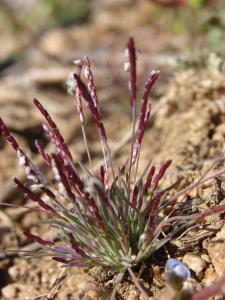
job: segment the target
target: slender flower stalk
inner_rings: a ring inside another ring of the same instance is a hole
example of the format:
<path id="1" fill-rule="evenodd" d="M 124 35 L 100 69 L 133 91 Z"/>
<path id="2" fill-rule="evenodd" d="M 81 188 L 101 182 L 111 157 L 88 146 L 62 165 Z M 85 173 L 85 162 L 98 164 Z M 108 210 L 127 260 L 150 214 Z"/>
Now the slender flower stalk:
<path id="1" fill-rule="evenodd" d="M 83 110 L 81 97 L 81 93 L 74 80 L 74 74 L 73 72 L 69 74 L 67 82 L 69 89 L 68 89 L 72 95 L 75 94 L 76 96 L 76 104 L 77 110 L 80 120 L 81 127 L 83 138 L 85 145 L 89 162 L 92 167 L 92 163 L 90 151 L 88 145 L 88 143 L 84 124 L 85 120 Z M 78 61 L 74 61 L 74 62 L 77 66 L 77 72 L 78 76 L 80 76 L 82 71 L 83 66 L 81 61 L 79 59 Z M 72 83 L 72 88 L 71 86 Z M 93 173 L 93 168 L 92 171 Z"/>
<path id="2" fill-rule="evenodd" d="M 50 156 L 39 142 L 39 141 L 36 140 L 35 143 L 35 145 L 39 153 L 42 157 L 48 166 L 50 169 L 51 167 L 51 156 Z"/>
<path id="3" fill-rule="evenodd" d="M 159 76 L 159 71 L 152 71 L 149 78 L 146 83 L 145 85 L 144 92 L 142 99 L 140 114 L 138 128 L 138 132 L 136 141 L 132 155 L 132 163 L 134 164 L 140 152 L 141 145 L 144 134 L 150 115 L 151 107 L 148 103 L 148 99 L 153 86 L 158 78 Z"/>
<path id="4" fill-rule="evenodd" d="M 128 181 L 130 181 L 132 164 L 132 159 L 133 151 L 135 140 L 135 132 L 137 113 L 137 103 L 136 105 L 137 99 L 137 82 L 136 59 L 136 51 L 134 42 L 133 38 L 130 38 L 127 44 L 127 49 L 126 47 L 125 54 L 126 58 L 129 60 L 125 62 L 125 70 L 127 69 L 128 70 L 130 74 L 130 78 L 128 84 L 129 89 L 130 93 L 130 103 L 132 115 L 132 125 L 131 144 L 131 148 L 130 159 L 128 175 L 129 176 Z"/>
<path id="5" fill-rule="evenodd" d="M 220 278 L 209 286 L 206 287 L 201 290 L 194 293 L 193 294 L 190 298 L 190 300 L 206 300 L 219 294 L 222 292 L 224 296 L 225 278 L 225 274 L 223 274 Z"/>
<path id="6" fill-rule="evenodd" d="M 110 149 L 108 145 L 105 128 L 102 122 L 100 115 L 98 104 L 98 99 L 96 95 L 96 91 L 92 77 L 90 78 L 90 74 L 92 74 L 90 71 L 90 65 L 89 60 L 86 59 L 88 63 L 86 69 L 87 77 L 89 81 L 89 88 L 87 88 L 81 79 L 81 78 L 78 74 L 74 73 L 74 79 L 81 95 L 86 102 L 94 119 L 99 130 L 100 137 L 101 141 L 105 166 L 107 174 L 108 174 L 108 159 L 110 160 L 109 161 L 113 178 L 115 179 L 115 175 L 112 161 Z M 105 154 L 107 153 L 108 155 Z"/>

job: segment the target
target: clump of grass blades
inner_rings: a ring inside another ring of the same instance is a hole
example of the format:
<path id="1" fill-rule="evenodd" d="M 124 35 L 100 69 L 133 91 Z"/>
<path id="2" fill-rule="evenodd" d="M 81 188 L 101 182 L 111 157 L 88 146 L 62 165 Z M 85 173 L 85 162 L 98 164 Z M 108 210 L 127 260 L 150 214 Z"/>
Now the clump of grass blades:
<path id="1" fill-rule="evenodd" d="M 88 107 L 93 117 L 99 133 L 103 155 L 103 162 L 98 171 L 89 170 L 80 162 L 74 163 L 72 155 L 57 127 L 49 114 L 38 100 L 34 99 L 34 103 L 46 120 L 42 127 L 49 139 L 55 146 L 55 154 L 49 154 L 37 140 L 34 144 L 48 167 L 54 175 L 54 184 L 49 182 L 38 168 L 32 162 L 27 155 L 19 145 L 2 120 L 0 120 L 0 128 L 4 137 L 16 151 L 19 158 L 20 165 L 24 166 L 29 185 L 22 182 L 16 178 L 12 180 L 22 193 L 40 206 L 41 210 L 46 212 L 49 216 L 48 224 L 56 230 L 57 240 L 46 240 L 29 232 L 24 233 L 28 238 L 40 244 L 38 251 L 27 251 L 27 255 L 37 257 L 48 256 L 57 261 L 61 262 L 66 266 L 100 266 L 110 268 L 119 274 L 118 281 L 122 280 L 123 275 L 128 270 L 137 287 L 144 292 L 134 275 L 132 268 L 150 256 L 169 241 L 177 232 L 211 214 L 224 211 L 225 206 L 221 205 L 197 215 L 185 216 L 177 215 L 176 211 L 185 200 L 188 193 L 194 188 L 215 177 L 225 173 L 224 169 L 208 174 L 224 157 L 224 152 L 218 157 L 200 178 L 189 186 L 172 196 L 168 193 L 172 186 L 163 190 L 159 185 L 171 163 L 171 160 L 164 161 L 157 169 L 151 161 L 147 163 L 145 168 L 139 176 L 138 167 L 143 136 L 150 118 L 151 108 L 149 101 L 149 96 L 152 89 L 159 76 L 159 71 L 151 71 L 144 88 L 139 115 L 137 111 L 136 58 L 136 52 L 133 39 L 131 37 L 127 44 L 125 69 L 130 73 L 129 83 L 130 101 L 133 122 L 131 127 L 131 148 L 129 158 L 124 165 L 116 170 L 112 157 L 104 125 L 101 119 L 99 103 L 90 62 L 87 57 L 79 61 L 75 61 L 76 71 L 70 74 L 68 81 L 70 92 L 76 96 L 76 104 L 84 140 L 90 165 L 92 165 L 91 151 L 89 149 L 85 129 L 85 119 L 82 106 L 84 102 Z M 170 225 L 171 230 L 164 234 L 164 227 Z M 49 201 L 41 199 L 40 194 L 47 195 Z M 85 174 L 82 178 L 78 172 L 78 167 Z"/>

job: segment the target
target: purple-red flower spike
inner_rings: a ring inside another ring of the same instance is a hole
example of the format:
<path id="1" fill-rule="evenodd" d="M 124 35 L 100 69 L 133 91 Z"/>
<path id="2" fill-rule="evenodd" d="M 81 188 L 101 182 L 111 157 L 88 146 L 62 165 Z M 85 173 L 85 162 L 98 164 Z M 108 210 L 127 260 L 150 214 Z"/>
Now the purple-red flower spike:
<path id="1" fill-rule="evenodd" d="M 130 203 L 132 203 L 132 205 L 135 205 L 137 201 L 138 192 L 139 192 L 138 186 L 135 185 L 132 189 L 131 191 L 130 198 Z"/>
<path id="2" fill-rule="evenodd" d="M 154 230 L 156 225 L 155 222 L 155 218 L 157 214 L 157 212 L 162 195 L 162 194 L 160 191 L 153 200 L 152 206 L 147 223 L 143 235 L 145 238 L 146 239 L 151 239 L 153 235 Z"/>
<path id="3" fill-rule="evenodd" d="M 83 110 L 81 99 L 81 94 L 79 89 L 77 87 L 76 90 L 76 103 L 77 111 L 79 115 L 81 125 L 84 125 L 84 119 L 85 121 Z"/>
<path id="4" fill-rule="evenodd" d="M 138 130 L 136 142 L 133 151 L 132 158 L 132 162 L 134 163 L 137 157 L 140 150 L 141 145 L 144 134 L 145 129 L 150 116 L 151 107 L 150 103 L 148 106 L 148 99 L 153 86 L 159 76 L 159 71 L 152 71 L 150 75 L 150 77 L 147 81 L 144 89 L 144 93 L 142 99 L 141 109 L 139 119 Z"/>
<path id="5" fill-rule="evenodd" d="M 149 188 L 151 184 L 152 180 L 155 170 L 155 166 L 151 166 L 148 173 L 145 186 L 146 190 L 146 192 Z"/>
<path id="6" fill-rule="evenodd" d="M 7 127 L 2 120 L 1 118 L 0 121 L 0 129 L 5 139 L 12 147 L 17 153 L 17 155 L 19 159 L 19 164 L 23 166 L 24 166 L 27 177 L 35 183 L 44 186 L 46 186 L 47 183 L 44 177 L 37 167 L 36 167 L 21 148 L 14 137 L 13 136 L 9 131 Z"/>
<path id="7" fill-rule="evenodd" d="M 90 61 L 88 57 L 86 57 L 84 58 L 85 62 L 84 71 L 85 77 L 86 77 L 88 81 L 87 84 L 89 92 L 92 98 L 94 104 L 97 110 L 99 111 L 99 103 L 96 91 L 96 86 L 95 88 L 93 73 L 92 73 Z"/>
<path id="8" fill-rule="evenodd" d="M 144 92 L 142 99 L 141 109 L 140 113 L 139 124 L 139 131 L 143 127 L 146 114 L 146 112 L 148 101 L 149 96 L 153 86 L 158 78 L 160 72 L 158 71 L 152 71 L 150 75 L 150 77 L 147 81 L 145 85 Z"/>
<path id="9" fill-rule="evenodd" d="M 103 184 L 106 184 L 106 174 L 105 169 L 103 165 L 101 165 L 99 171 L 100 178 Z"/>
<path id="10" fill-rule="evenodd" d="M 136 52 L 133 38 L 130 38 L 127 44 L 127 45 L 126 53 L 128 54 L 129 64 L 130 79 L 129 83 L 130 97 L 130 101 L 131 107 L 135 107 L 134 106 L 136 102 L 137 87 L 136 84 L 137 79 L 136 76 Z"/>
<path id="11" fill-rule="evenodd" d="M 100 229 L 104 231 L 104 227 L 102 217 L 96 204 L 94 198 L 87 193 L 83 193 L 85 194 L 85 196 L 87 203 L 92 210 L 97 222 L 98 222 Z"/>
<path id="12" fill-rule="evenodd" d="M 16 151 L 21 148 L 20 147 L 15 139 L 9 131 L 7 127 L 1 118 L 0 119 L 0 129 L 6 141 L 8 141 L 14 149 Z"/>
<path id="13" fill-rule="evenodd" d="M 107 140 L 106 135 L 105 129 L 100 117 L 98 108 L 94 105 L 96 104 L 92 98 L 92 97 L 87 89 L 85 85 L 78 74 L 74 74 L 74 79 L 76 80 L 77 86 L 83 98 L 87 103 L 91 113 L 93 117 L 100 132 L 100 134 L 103 140 L 105 141 Z"/>
<path id="14" fill-rule="evenodd" d="M 65 168 L 66 172 L 67 172 L 70 183 L 70 185 L 76 188 L 80 191 L 83 192 L 84 190 L 84 183 L 81 178 L 80 178 L 75 170 L 75 169 L 68 165 L 66 165 Z"/>
<path id="15" fill-rule="evenodd" d="M 80 249 L 79 242 L 78 244 L 74 237 L 72 233 L 69 234 L 69 239 L 72 247 L 76 252 L 77 253 L 81 255 L 84 255 L 83 251 Z"/>
<path id="16" fill-rule="evenodd" d="M 52 260 L 66 264 L 67 264 L 72 260 L 65 259 L 61 257 L 57 257 L 53 256 L 52 259 Z"/>
<path id="17" fill-rule="evenodd" d="M 85 119 L 83 111 L 82 103 L 81 98 L 81 93 L 74 79 L 74 72 L 71 72 L 68 79 L 69 82 L 67 82 L 69 85 L 71 81 L 74 88 L 73 93 L 75 93 L 76 97 L 76 104 L 77 110 L 80 120 L 81 125 L 84 125 L 84 121 Z M 83 66 L 80 62 L 77 67 L 77 72 L 76 72 L 79 77 L 81 74 L 82 68 Z"/>
<path id="18" fill-rule="evenodd" d="M 152 207 L 150 213 L 150 217 L 152 217 L 152 218 L 156 216 L 157 212 L 157 210 L 159 206 L 160 201 L 163 194 L 163 192 L 158 192 L 158 193 L 152 201 L 153 203 L 152 202 Z"/>
<path id="19" fill-rule="evenodd" d="M 43 208 L 47 211 L 51 213 L 56 213 L 55 209 L 50 206 L 47 204 L 38 196 L 27 187 L 21 182 L 16 178 L 13 178 L 13 181 L 18 189 L 26 196 L 33 201 L 36 202 Z"/>
<path id="20" fill-rule="evenodd" d="M 145 85 L 144 89 L 144 93 L 142 99 L 141 109 L 140 116 L 140 120 L 143 121 L 145 114 L 148 101 L 149 96 L 153 86 L 158 78 L 160 73 L 159 71 L 152 71 L 150 74 L 150 76 Z"/>
<path id="21" fill-rule="evenodd" d="M 53 161 L 52 166 L 53 164 L 53 170 L 55 174 L 55 178 L 58 184 L 58 189 L 61 194 L 64 195 L 65 198 L 70 200 L 73 202 L 74 202 L 76 198 L 74 193 L 72 191 L 67 177 L 64 171 L 63 160 L 61 160 L 59 155 L 53 155 Z"/>
<path id="22" fill-rule="evenodd" d="M 52 168 L 51 167 L 51 159 L 50 155 L 46 152 L 42 145 L 36 140 L 35 143 L 35 145 L 38 151 L 45 161 L 47 163 L 48 167 Z"/>
<path id="23" fill-rule="evenodd" d="M 33 101 L 35 105 L 40 111 L 45 118 L 51 130 L 54 137 L 57 142 L 57 146 L 61 148 L 61 152 L 65 155 L 65 158 L 67 158 L 71 161 L 73 160 L 72 156 L 69 150 L 69 149 L 65 143 L 65 142 L 56 125 L 45 108 L 44 108 L 38 100 L 34 98 Z"/>
<path id="24" fill-rule="evenodd" d="M 168 169 L 172 162 L 172 160 L 167 160 L 166 162 L 161 165 L 158 172 L 155 176 L 152 181 L 152 188 L 154 191 L 157 187 L 160 180 L 164 175 L 167 169 Z"/>
<path id="25" fill-rule="evenodd" d="M 151 109 L 151 104 L 148 104 L 146 111 L 144 122 L 144 127 L 146 128 L 147 125 L 150 117 Z"/>
<path id="26" fill-rule="evenodd" d="M 40 243 L 38 244 L 49 246 L 53 246 L 54 244 L 54 242 L 48 241 L 41 238 L 35 235 L 30 233 L 31 232 L 23 232 L 25 236 L 29 239 L 30 239 L 35 242 Z"/>

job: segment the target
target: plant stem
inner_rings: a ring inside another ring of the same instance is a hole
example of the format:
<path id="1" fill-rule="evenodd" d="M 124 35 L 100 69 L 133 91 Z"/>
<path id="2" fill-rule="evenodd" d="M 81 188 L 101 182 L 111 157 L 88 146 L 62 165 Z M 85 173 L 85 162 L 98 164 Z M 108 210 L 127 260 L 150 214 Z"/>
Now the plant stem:
<path id="1" fill-rule="evenodd" d="M 138 280 L 135 276 L 135 275 L 132 270 L 131 268 L 128 268 L 129 273 L 135 285 L 142 295 L 144 299 L 145 300 L 149 300 L 149 297 L 145 291 L 140 284 Z"/>

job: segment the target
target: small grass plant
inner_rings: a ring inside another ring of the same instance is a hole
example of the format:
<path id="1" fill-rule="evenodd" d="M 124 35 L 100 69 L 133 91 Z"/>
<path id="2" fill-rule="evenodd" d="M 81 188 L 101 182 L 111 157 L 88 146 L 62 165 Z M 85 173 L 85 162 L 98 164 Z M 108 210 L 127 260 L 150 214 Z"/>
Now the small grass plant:
<path id="1" fill-rule="evenodd" d="M 41 211 L 49 216 L 47 223 L 56 233 L 55 239 L 45 239 L 41 236 L 35 235 L 30 232 L 24 232 L 27 238 L 38 243 L 39 247 L 37 251 L 27 251 L 26 256 L 39 257 L 47 256 L 61 263 L 66 267 L 78 266 L 83 267 L 94 267 L 99 266 L 110 269 L 117 274 L 117 283 L 122 281 L 124 274 L 128 272 L 137 287 L 147 300 L 147 295 L 135 276 L 132 269 L 151 256 L 160 248 L 170 241 L 175 234 L 194 223 L 199 222 L 209 214 L 224 212 L 225 205 L 221 205 L 195 215 L 186 216 L 176 213 L 180 206 L 185 200 L 188 193 L 205 182 L 224 173 L 225 168 L 211 173 L 212 169 L 224 159 L 224 152 L 215 160 L 200 178 L 181 191 L 171 194 L 170 191 L 174 186 L 162 188 L 161 183 L 172 161 L 168 159 L 156 168 L 152 160 L 146 163 L 146 167 L 140 171 L 139 166 L 141 147 L 145 131 L 148 125 L 151 113 L 151 105 L 149 101 L 149 96 L 159 76 L 159 71 L 152 71 L 147 78 L 140 105 L 137 100 L 136 55 L 134 42 L 131 37 L 127 43 L 125 68 L 129 73 L 129 86 L 131 114 L 132 118 L 130 151 L 129 156 L 123 166 L 116 167 L 113 161 L 105 128 L 101 118 L 99 103 L 90 62 L 87 57 L 75 62 L 75 71 L 69 75 L 68 82 L 70 92 L 75 96 L 78 115 L 89 162 L 89 166 L 93 166 L 91 151 L 88 146 L 83 105 L 87 105 L 98 129 L 103 156 L 102 164 L 97 171 L 85 166 L 79 161 L 75 163 L 72 154 L 52 118 L 39 100 L 33 99 L 34 104 L 44 117 L 43 129 L 49 140 L 55 145 L 55 153 L 47 153 L 39 141 L 35 141 L 36 148 L 42 157 L 48 169 L 52 172 L 54 179 L 51 183 L 33 163 L 8 129 L 4 122 L 0 119 L 0 128 L 3 136 L 17 153 L 19 160 L 19 164 L 25 168 L 27 182 L 22 182 L 17 178 L 13 178 L 14 184 L 24 195 L 39 205 Z M 164 228 L 169 226 L 170 230 L 164 232 Z"/>

